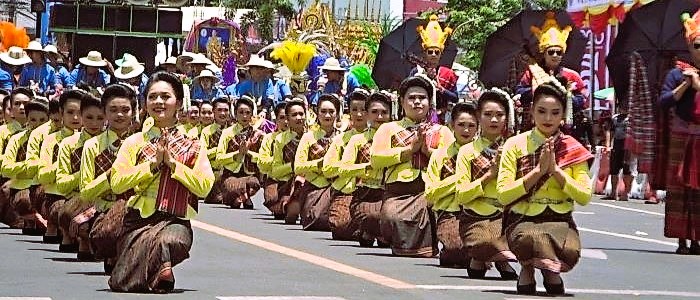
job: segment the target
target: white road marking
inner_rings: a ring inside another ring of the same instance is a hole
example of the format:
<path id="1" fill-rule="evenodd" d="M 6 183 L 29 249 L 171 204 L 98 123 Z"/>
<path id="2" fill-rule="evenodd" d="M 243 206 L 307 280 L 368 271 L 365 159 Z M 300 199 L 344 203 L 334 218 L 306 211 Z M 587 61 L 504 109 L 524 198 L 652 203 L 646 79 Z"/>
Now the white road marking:
<path id="1" fill-rule="evenodd" d="M 274 252 L 285 255 L 325 268 L 341 273 L 357 277 L 364 280 L 395 289 L 410 289 L 416 287 L 412 284 L 368 271 L 353 267 L 324 257 L 318 256 L 270 242 L 246 235 L 230 230 L 198 221 L 192 219 L 191 224 L 194 227 L 225 237 L 245 243 Z"/>
<path id="2" fill-rule="evenodd" d="M 663 213 L 654 212 L 645 210 L 638 209 L 625 207 L 606 203 L 594 202 L 589 203 L 592 205 L 596 205 L 601 206 L 612 208 L 629 211 L 635 212 L 652 215 L 659 216 L 665 216 L 665 214 Z"/>
<path id="3" fill-rule="evenodd" d="M 224 297 L 221 296 L 216 299 L 223 300 L 346 300 L 345 298 L 337 297 L 327 297 L 305 296 L 246 296 Z"/>
<path id="4" fill-rule="evenodd" d="M 578 227 L 579 232 L 580 231 L 593 233 L 611 236 L 623 238 L 640 241 L 676 247 L 678 245 L 677 243 L 659 240 L 649 238 L 645 238 L 632 235 L 617 233 L 607 231 L 591 229 L 582 227 Z"/>
<path id="5" fill-rule="evenodd" d="M 47 297 L 0 297 L 0 300 L 50 300 L 53 298 Z"/>
<path id="6" fill-rule="evenodd" d="M 595 249 L 582 249 L 581 252 L 581 256 L 585 258 L 597 259 L 602 260 L 607 260 L 608 256 L 601 250 Z"/>
<path id="7" fill-rule="evenodd" d="M 656 296 L 679 297 L 683 297 L 700 298 L 700 292 L 668 291 L 646 290 L 627 290 L 605 289 L 588 289 L 566 288 L 566 293 L 577 294 L 589 294 L 612 295 L 644 296 Z M 455 290 L 478 291 L 515 291 L 515 286 L 471 286 L 449 285 L 417 285 L 417 289 L 436 290 Z M 542 288 L 540 291 L 545 292 Z"/>
<path id="8" fill-rule="evenodd" d="M 595 212 L 578 211 L 574 211 L 573 214 L 588 215 L 595 215 Z"/>

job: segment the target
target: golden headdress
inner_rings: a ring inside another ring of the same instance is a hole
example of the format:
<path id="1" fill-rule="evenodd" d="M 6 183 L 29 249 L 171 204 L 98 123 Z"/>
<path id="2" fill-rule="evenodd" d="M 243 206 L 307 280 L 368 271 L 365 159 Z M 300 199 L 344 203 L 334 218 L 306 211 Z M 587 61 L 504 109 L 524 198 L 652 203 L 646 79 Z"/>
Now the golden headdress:
<path id="1" fill-rule="evenodd" d="M 316 46 L 312 44 L 289 40 L 285 40 L 280 46 L 275 48 L 271 53 L 271 57 L 281 60 L 284 65 L 295 75 L 298 75 L 306 69 L 316 53 Z"/>
<path id="2" fill-rule="evenodd" d="M 539 51 L 544 52 L 548 48 L 556 46 L 561 47 L 565 53 L 567 46 L 566 42 L 570 33 L 572 30 L 571 26 L 567 26 L 562 29 L 557 22 L 555 13 L 550 11 L 551 12 L 547 12 L 543 26 L 539 28 L 535 26 L 531 26 L 531 32 L 536 36 L 539 41 Z"/>
<path id="3" fill-rule="evenodd" d="M 700 34 L 700 10 L 699 10 L 691 17 L 689 13 L 685 13 L 681 15 L 682 21 L 685 28 L 685 37 L 687 42 L 690 43 L 694 41 Z"/>
<path id="4" fill-rule="evenodd" d="M 443 50 L 448 37 L 452 33 L 452 29 L 448 27 L 442 28 L 438 21 L 437 15 L 431 15 L 428 23 L 425 28 L 422 25 L 417 27 L 418 32 L 422 40 L 422 45 L 424 49 L 437 48 Z"/>

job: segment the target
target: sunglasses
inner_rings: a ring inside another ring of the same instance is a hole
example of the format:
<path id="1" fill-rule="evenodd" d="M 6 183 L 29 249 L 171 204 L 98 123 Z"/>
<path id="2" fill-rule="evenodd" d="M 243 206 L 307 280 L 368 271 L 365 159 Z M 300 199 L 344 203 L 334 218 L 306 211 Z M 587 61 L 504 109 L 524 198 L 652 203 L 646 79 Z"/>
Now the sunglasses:
<path id="1" fill-rule="evenodd" d="M 549 56 L 561 56 L 563 55 L 563 51 L 561 50 L 555 50 L 551 49 L 553 50 L 548 50 L 547 53 Z"/>
<path id="2" fill-rule="evenodd" d="M 700 44 L 696 43 L 693 45 L 695 50 L 696 50 L 700 49 Z"/>
<path id="3" fill-rule="evenodd" d="M 430 49 L 425 52 L 429 55 L 440 55 L 442 51 L 434 49 Z"/>

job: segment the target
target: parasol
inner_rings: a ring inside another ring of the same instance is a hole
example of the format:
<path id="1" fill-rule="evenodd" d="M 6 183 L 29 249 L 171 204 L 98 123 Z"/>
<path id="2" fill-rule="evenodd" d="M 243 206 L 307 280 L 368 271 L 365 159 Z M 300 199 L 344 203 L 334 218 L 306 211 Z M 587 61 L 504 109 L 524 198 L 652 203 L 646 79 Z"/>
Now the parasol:
<path id="1" fill-rule="evenodd" d="M 629 57 L 633 51 L 637 51 L 642 57 L 646 64 L 649 83 L 652 90 L 652 95 L 658 95 L 664 75 L 673 65 L 674 61 L 678 58 L 690 61 L 690 57 L 684 37 L 684 29 L 680 17 L 682 13 L 687 12 L 692 15 L 700 6 L 699 1 L 685 0 L 658 0 L 650 3 L 628 13 L 624 22 L 620 26 L 618 35 L 607 57 L 606 62 L 611 75 L 618 99 L 626 99 L 629 86 Z"/>
<path id="2" fill-rule="evenodd" d="M 421 59 L 423 55 L 422 43 L 417 30 L 417 26 L 426 24 L 428 20 L 416 18 L 411 18 L 395 29 L 381 40 L 373 69 L 372 76 L 379 87 L 383 89 L 397 89 L 401 81 L 410 75 L 411 70 L 416 66 L 409 59 L 414 60 Z M 457 45 L 448 38 L 441 58 L 440 65 L 451 67 L 457 53 Z"/>
<path id="3" fill-rule="evenodd" d="M 508 78 L 510 74 L 511 65 L 514 60 L 519 60 L 523 54 L 536 57 L 537 50 L 538 40 L 531 31 L 531 26 L 540 27 L 545 20 L 547 10 L 523 10 L 490 35 L 487 39 L 484 54 L 479 72 L 479 79 L 488 87 L 503 87 L 508 86 Z M 566 11 L 556 11 L 556 21 L 562 28 L 568 25 L 573 28 L 567 40 L 567 49 L 561 65 L 579 72 L 588 41 L 577 29 Z"/>

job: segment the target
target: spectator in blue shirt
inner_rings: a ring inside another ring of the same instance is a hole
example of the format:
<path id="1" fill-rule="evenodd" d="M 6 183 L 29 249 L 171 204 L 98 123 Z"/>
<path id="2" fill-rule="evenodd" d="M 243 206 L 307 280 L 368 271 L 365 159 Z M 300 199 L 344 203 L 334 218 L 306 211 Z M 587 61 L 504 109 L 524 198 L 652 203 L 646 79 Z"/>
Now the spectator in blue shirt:
<path id="1" fill-rule="evenodd" d="M 144 98 L 145 89 L 147 82 L 148 78 L 144 75 L 145 67 L 141 64 L 134 58 L 134 60 L 130 60 L 123 62 L 119 68 L 115 70 L 114 75 L 117 80 L 121 83 L 131 86 L 136 91 L 139 107 L 143 107 L 145 96 Z"/>
<path id="2" fill-rule="evenodd" d="M 64 88 L 67 84 L 68 79 L 70 74 L 66 66 L 64 57 L 59 53 L 57 48 L 53 45 L 48 45 L 44 46 L 44 51 L 48 60 L 49 64 L 56 70 L 56 89 L 59 90 Z"/>
<path id="3" fill-rule="evenodd" d="M 0 88 L 12 91 L 17 85 L 17 79 L 14 75 L 19 75 L 24 65 L 31 62 L 31 59 L 27 56 L 22 48 L 12 46 L 6 53 L 0 53 Z"/>
<path id="4" fill-rule="evenodd" d="M 80 64 L 72 71 L 68 79 L 66 88 L 71 88 L 77 84 L 83 82 L 92 88 L 105 87 L 111 83 L 111 76 L 101 68 L 108 68 L 112 65 L 107 61 L 103 59 L 101 53 L 97 51 L 90 51 L 87 56 L 79 59 Z"/>
<path id="5" fill-rule="evenodd" d="M 272 111 L 272 107 L 275 96 L 274 87 L 271 79 L 270 78 L 270 70 L 274 70 L 274 65 L 270 62 L 257 55 L 252 55 L 249 61 L 245 66 L 249 68 L 249 79 L 242 81 L 237 85 L 237 96 L 248 95 L 256 99 L 258 103 L 257 104 L 260 109 L 259 113 L 267 115 L 267 113 Z"/>
<path id="6" fill-rule="evenodd" d="M 274 94 L 273 107 L 277 107 L 281 103 L 285 102 L 287 100 L 292 99 L 292 92 L 288 83 L 284 80 L 279 72 L 275 73 L 274 70 L 271 70 L 272 76 L 271 74 L 271 79 L 273 87 Z"/>
<path id="7" fill-rule="evenodd" d="M 311 103 L 314 107 L 317 103 L 319 97 L 323 94 L 336 94 L 345 97 L 353 92 L 360 85 L 357 79 L 351 74 L 346 74 L 346 69 L 341 66 L 339 61 L 335 58 L 331 57 L 325 60 L 324 65 L 320 68 L 323 72 L 323 77 L 318 82 L 318 91 L 312 96 Z"/>
<path id="8" fill-rule="evenodd" d="M 29 87 L 31 89 L 37 94 L 47 96 L 55 93 L 55 86 L 56 82 L 55 69 L 47 62 L 44 50 L 39 42 L 35 41 L 31 41 L 25 50 L 33 63 L 24 65 L 24 67 L 19 80 L 19 86 Z"/>
<path id="9" fill-rule="evenodd" d="M 219 84 L 220 79 L 214 75 L 212 71 L 205 69 L 200 72 L 199 76 L 195 77 L 193 80 L 191 91 L 191 99 L 202 102 L 209 102 L 213 101 L 213 99 L 224 96 L 223 91 L 217 87 L 218 82 Z"/>

